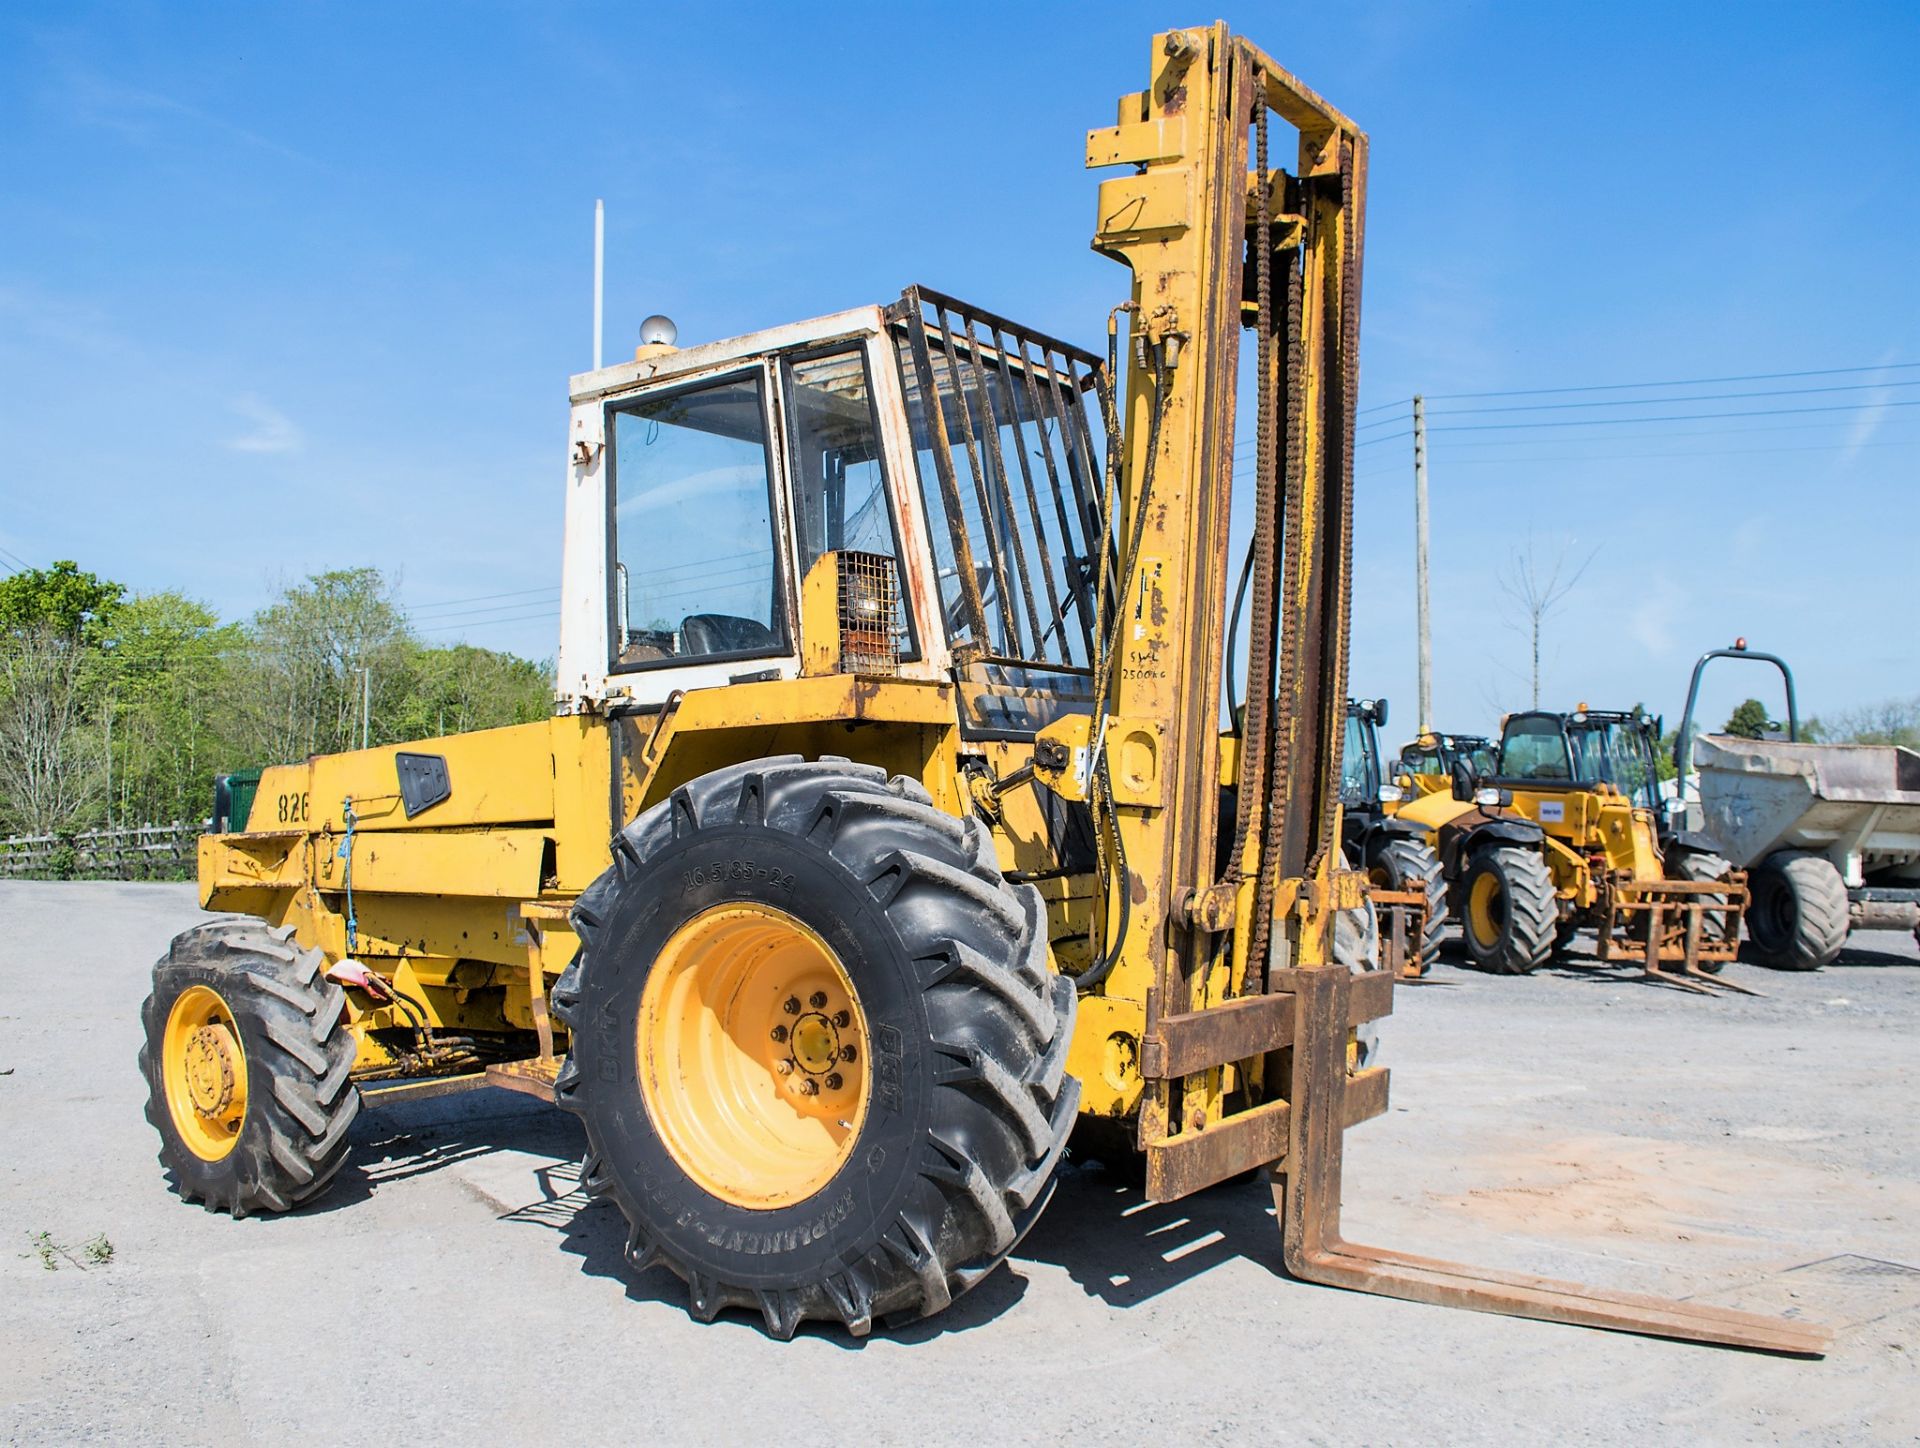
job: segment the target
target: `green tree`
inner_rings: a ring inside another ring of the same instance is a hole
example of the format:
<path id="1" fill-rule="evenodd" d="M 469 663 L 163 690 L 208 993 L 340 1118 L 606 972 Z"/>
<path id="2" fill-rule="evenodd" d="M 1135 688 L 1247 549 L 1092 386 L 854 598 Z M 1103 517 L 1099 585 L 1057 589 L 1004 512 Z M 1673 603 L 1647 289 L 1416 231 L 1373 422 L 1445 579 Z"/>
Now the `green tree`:
<path id="1" fill-rule="evenodd" d="M 406 692 L 385 716 L 376 715 L 375 724 L 385 738 L 417 739 L 536 721 L 551 713 L 552 671 L 546 664 L 533 662 L 511 655 L 463 644 L 447 647 L 415 647 L 411 653 Z"/>
<path id="2" fill-rule="evenodd" d="M 368 735 L 372 742 L 384 742 L 370 725 L 389 713 L 406 692 L 412 645 L 389 583 L 377 569 L 364 567 L 320 573 L 285 590 L 277 601 L 255 614 L 247 629 L 247 642 L 233 681 L 236 730 L 255 763 L 277 763 L 360 747 L 363 701 L 368 704 Z"/>
<path id="3" fill-rule="evenodd" d="M 56 561 L 50 569 L 27 569 L 0 581 L 0 630 L 11 634 L 42 624 L 57 633 L 95 644 L 124 597 L 125 587 L 78 568 L 73 560 Z"/>
<path id="4" fill-rule="evenodd" d="M 0 641 L 0 814 L 9 826 L 33 834 L 68 834 L 90 823 L 103 793 L 102 738 L 90 725 L 89 661 L 86 646 L 51 622 L 42 621 L 11 627 Z"/>
<path id="5" fill-rule="evenodd" d="M 110 715 L 110 727 L 101 731 L 111 741 L 109 818 L 116 823 L 158 823 L 197 818 L 208 812 L 211 774 L 232 766 L 221 747 L 232 731 L 227 728 L 229 661 L 244 645 L 238 626 L 222 624 L 208 607 L 174 590 L 135 596 L 112 615 L 102 651 L 102 709 Z"/>
<path id="6" fill-rule="evenodd" d="M 1756 699 L 1748 698 L 1738 705 L 1726 723 L 1723 732 L 1729 735 L 1751 739 L 1761 739 L 1772 726 L 1765 707 Z"/>

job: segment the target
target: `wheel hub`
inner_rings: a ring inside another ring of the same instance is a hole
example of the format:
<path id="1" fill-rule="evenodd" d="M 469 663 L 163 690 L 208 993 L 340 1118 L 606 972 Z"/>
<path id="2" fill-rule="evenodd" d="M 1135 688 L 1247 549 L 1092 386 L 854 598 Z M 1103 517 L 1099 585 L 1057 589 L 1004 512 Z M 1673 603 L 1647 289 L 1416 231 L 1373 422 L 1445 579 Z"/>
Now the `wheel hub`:
<path id="1" fill-rule="evenodd" d="M 233 1038 L 223 1024 L 208 1024 L 196 1028 L 186 1041 L 184 1068 L 189 1098 L 196 1112 L 210 1118 L 220 1115 L 232 1104 L 235 1083 Z"/>
<path id="2" fill-rule="evenodd" d="M 803 1200 L 826 1185 L 851 1156 L 869 1098 L 865 1018 L 849 977 L 831 946 L 797 918 L 771 906 L 741 902 L 705 910 L 672 934 L 650 971 L 640 1007 L 636 1042 L 642 1098 L 661 1141 L 680 1166 L 708 1193 L 739 1206 L 769 1210 Z"/>
<path id="3" fill-rule="evenodd" d="M 161 1084 L 171 1120 L 180 1140 L 193 1154 L 208 1162 L 220 1161 L 233 1150 L 247 1119 L 248 1079 L 246 1051 L 234 1013 L 219 991 L 198 983 L 183 990 L 169 1010 L 160 1051 Z"/>

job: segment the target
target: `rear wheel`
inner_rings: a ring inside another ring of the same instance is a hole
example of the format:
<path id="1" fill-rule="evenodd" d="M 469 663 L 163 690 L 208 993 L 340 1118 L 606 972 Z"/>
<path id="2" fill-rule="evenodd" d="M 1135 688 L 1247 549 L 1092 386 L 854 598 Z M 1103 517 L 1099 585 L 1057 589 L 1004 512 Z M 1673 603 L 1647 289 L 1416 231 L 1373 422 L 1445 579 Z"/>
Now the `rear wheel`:
<path id="1" fill-rule="evenodd" d="M 1746 918 L 1747 935 L 1757 962 L 1776 969 L 1813 970 L 1831 963 L 1843 949 L 1849 932 L 1849 904 L 1845 886 L 1837 870 L 1824 857 L 1803 851 L 1780 851 L 1768 857 L 1749 877 L 1750 896 Z"/>
<path id="2" fill-rule="evenodd" d="M 1447 894 L 1440 864 L 1432 849 L 1418 839 L 1391 836 L 1373 850 L 1367 873 L 1372 883 L 1387 890 L 1424 894 L 1426 902 L 1425 925 L 1420 941 L 1409 943 L 1414 952 L 1419 974 L 1426 975 L 1438 958 L 1442 936 L 1448 922 Z"/>
<path id="3" fill-rule="evenodd" d="M 141 1011 L 146 1035 L 138 1060 L 149 1091 L 146 1115 L 161 1137 L 160 1159 L 181 1196 L 240 1217 L 255 1211 L 284 1211 L 319 1194 L 347 1156 L 347 1132 L 359 1109 L 359 1093 L 347 1080 L 357 1052 L 344 1020 L 344 991 L 321 976 L 322 953 L 299 948 L 289 927 L 270 929 L 258 921 L 223 919 L 180 934 L 153 972 L 153 988 Z"/>
<path id="4" fill-rule="evenodd" d="M 1047 1203 L 1080 1093 L 1064 1069 L 1076 1002 L 1071 982 L 1050 972 L 1040 895 L 1001 877 L 984 825 L 940 812 L 917 783 L 844 761 L 785 758 L 734 766 L 695 780 L 640 817 L 615 843 L 615 865 L 582 896 L 573 916 L 582 947 L 552 994 L 572 1041 L 556 1093 L 587 1127 L 586 1188 L 618 1205 L 628 1223 L 627 1259 L 637 1268 L 662 1263 L 686 1280 L 692 1313 L 707 1321 L 729 1306 L 760 1311 L 770 1332 L 785 1339 L 806 1319 L 834 1320 L 863 1335 L 876 1316 L 897 1322 L 934 1314 L 996 1267 Z"/>
<path id="5" fill-rule="evenodd" d="M 1558 919 L 1554 888 L 1547 867 L 1537 852 L 1508 845 L 1493 845 L 1476 853 L 1462 882 L 1462 934 L 1470 961 L 1481 969 L 1500 974 L 1528 974 L 1552 955 Z"/>

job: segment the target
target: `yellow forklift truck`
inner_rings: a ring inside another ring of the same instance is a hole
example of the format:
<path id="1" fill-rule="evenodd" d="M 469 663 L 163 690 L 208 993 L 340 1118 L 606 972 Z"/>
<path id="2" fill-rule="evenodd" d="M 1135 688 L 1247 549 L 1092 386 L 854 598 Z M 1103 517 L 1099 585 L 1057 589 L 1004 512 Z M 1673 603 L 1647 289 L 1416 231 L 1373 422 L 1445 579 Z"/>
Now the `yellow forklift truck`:
<path id="1" fill-rule="evenodd" d="M 1167 1202 L 1258 1167 L 1271 1171 L 1286 1268 L 1301 1278 L 1424 1301 L 1805 1354 L 1825 1341 L 1805 1324 L 1480 1270 L 1346 1242 L 1340 1217 L 1343 1132 L 1386 1109 L 1387 1071 L 1357 1063 L 1356 1030 L 1390 1010 L 1393 978 L 1331 962 L 1331 922 L 1364 902 L 1365 877 L 1342 868 L 1340 786 L 1350 589 L 1352 460 L 1367 140 L 1345 116 L 1219 24 L 1155 36 L 1143 85 L 1087 137 L 1086 162 L 1101 169 L 1093 245 L 1132 275 L 1101 356 L 935 292 L 678 350 L 665 337 L 571 383 L 556 714 L 547 722 L 275 765 L 198 856 L 202 902 L 232 916 L 183 934 L 156 967 L 141 1060 L 164 1161 L 181 1195 L 237 1215 L 309 1202 L 340 1167 L 358 1104 L 500 1084 L 555 1100 L 585 1125 L 584 1186 L 624 1215 L 629 1262 L 676 1272 L 698 1318 L 744 1309 L 780 1338 L 815 1318 L 855 1332 L 938 1312 L 996 1268 L 1046 1204 L 1075 1119 L 1118 1126 L 1144 1155 L 1147 1196 Z M 1220 727 L 1237 376 L 1244 330 L 1252 329 L 1255 552 L 1244 728 L 1223 742 Z M 1215 841 L 1220 791 L 1238 788 L 1224 854 Z M 1294 136 L 1292 171 L 1277 166 L 1275 128 Z"/>

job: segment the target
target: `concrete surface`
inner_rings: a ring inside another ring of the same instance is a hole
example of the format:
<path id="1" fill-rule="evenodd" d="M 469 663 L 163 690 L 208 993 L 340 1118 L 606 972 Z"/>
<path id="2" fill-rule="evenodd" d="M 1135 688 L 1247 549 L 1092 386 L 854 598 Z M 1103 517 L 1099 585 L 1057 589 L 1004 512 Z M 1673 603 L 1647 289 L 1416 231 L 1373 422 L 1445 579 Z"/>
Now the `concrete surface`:
<path id="1" fill-rule="evenodd" d="M 1396 1107 L 1349 1137 L 1348 1233 L 1358 1240 L 1823 1320 L 1841 1329 L 1825 1362 L 1793 1361 L 1404 1304 L 1300 1284 L 1277 1274 L 1278 1241 L 1265 1188 L 1245 1185 L 1157 1208 L 1094 1165 L 1071 1166 L 1055 1204 L 1011 1263 L 940 1319 L 862 1343 L 822 1331 L 779 1345 L 746 1317 L 697 1326 L 668 1273 L 627 1278 L 611 1208 L 577 1209 L 575 1124 L 527 1099 L 488 1092 L 361 1116 L 350 1162 L 323 1201 L 290 1217 L 234 1222 L 179 1203 L 164 1186 L 134 1064 L 149 962 L 199 914 L 185 886 L 0 883 L 0 1108 L 0 1440 L 267 1443 L 306 1439 L 835 1444 L 875 1442 L 1901 1442 L 1920 1434 L 1920 1043 L 1920 963 L 1910 938 L 1874 934 L 1824 973 L 1796 977 L 1734 967 L 1769 999 L 1700 999 L 1584 966 L 1509 981 L 1442 966 L 1433 983 L 1402 991 L 1386 1033 Z M 115 1253 L 107 1267 L 43 1269 L 29 1238 L 42 1230 L 71 1249 L 104 1231 Z"/>

